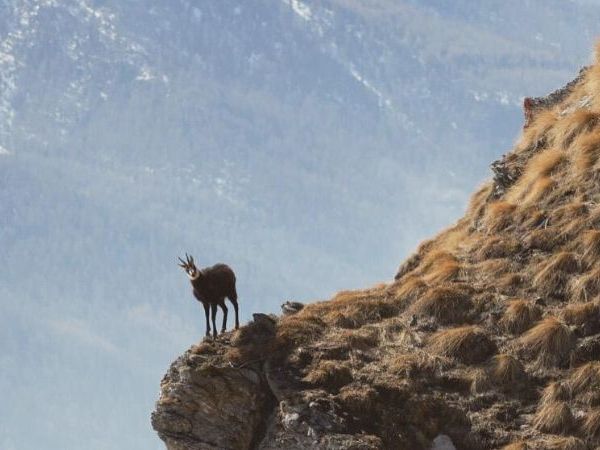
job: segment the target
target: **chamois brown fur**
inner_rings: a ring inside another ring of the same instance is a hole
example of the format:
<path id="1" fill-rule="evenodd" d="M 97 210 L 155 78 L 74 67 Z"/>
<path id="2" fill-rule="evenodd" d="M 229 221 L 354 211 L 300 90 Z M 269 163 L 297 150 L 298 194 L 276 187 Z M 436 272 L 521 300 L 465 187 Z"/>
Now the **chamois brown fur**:
<path id="1" fill-rule="evenodd" d="M 226 326 L 228 309 L 225 303 L 225 298 L 228 298 L 234 306 L 235 316 L 235 329 L 239 329 L 238 307 L 236 285 L 236 278 L 232 269 L 228 266 L 224 264 L 219 264 L 201 269 L 196 268 L 193 257 L 186 255 L 186 261 L 179 258 L 180 264 L 178 265 L 185 270 L 191 282 L 194 296 L 204 306 L 206 321 L 206 335 L 209 336 L 211 332 L 209 320 L 209 312 L 211 313 L 213 338 L 217 336 L 216 322 L 217 305 L 223 310 L 223 319 L 221 333 L 225 332 Z"/>

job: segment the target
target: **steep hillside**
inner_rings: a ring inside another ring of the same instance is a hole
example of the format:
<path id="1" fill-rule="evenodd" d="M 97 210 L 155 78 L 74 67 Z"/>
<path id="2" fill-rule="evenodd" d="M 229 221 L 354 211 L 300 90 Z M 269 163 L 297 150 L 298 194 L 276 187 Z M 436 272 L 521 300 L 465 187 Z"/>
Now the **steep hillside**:
<path id="1" fill-rule="evenodd" d="M 528 101 L 526 127 L 512 151 L 493 165 L 495 176 L 474 194 L 464 217 L 453 226 L 420 245 L 416 253 L 401 265 L 393 282 L 358 291 L 339 292 L 332 300 L 313 304 L 279 318 L 261 315 L 240 331 L 194 346 L 174 363 L 164 379 L 152 423 L 169 449 L 228 448 L 365 448 L 424 449 L 449 437 L 459 449 L 587 449 L 600 444 L 600 66 L 598 61 L 564 89 L 544 99 Z"/>

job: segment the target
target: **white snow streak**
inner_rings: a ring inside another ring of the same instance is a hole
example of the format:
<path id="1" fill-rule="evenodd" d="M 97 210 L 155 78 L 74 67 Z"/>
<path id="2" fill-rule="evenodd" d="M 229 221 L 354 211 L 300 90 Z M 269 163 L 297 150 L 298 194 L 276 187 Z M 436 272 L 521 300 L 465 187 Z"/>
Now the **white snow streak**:
<path id="1" fill-rule="evenodd" d="M 371 92 L 377 97 L 380 108 L 382 106 L 391 107 L 391 100 L 385 97 L 381 91 L 375 87 L 365 78 L 358 72 L 354 66 L 350 66 L 350 72 L 353 77 L 364 86 L 367 90 Z"/>
<path id="2" fill-rule="evenodd" d="M 289 5 L 296 14 L 304 20 L 309 21 L 312 19 L 312 12 L 309 6 L 299 0 L 283 0 L 284 3 Z"/>

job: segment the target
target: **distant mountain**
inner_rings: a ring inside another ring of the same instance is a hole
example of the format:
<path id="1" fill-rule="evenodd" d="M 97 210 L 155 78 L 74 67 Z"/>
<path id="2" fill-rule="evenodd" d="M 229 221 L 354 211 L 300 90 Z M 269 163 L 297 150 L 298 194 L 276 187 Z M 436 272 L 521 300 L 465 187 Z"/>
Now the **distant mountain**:
<path id="1" fill-rule="evenodd" d="M 0 413 L 0 448 L 79 448 L 82 435 L 95 437 L 89 449 L 119 446 L 97 424 L 105 420 L 106 407 L 120 412 L 109 423 L 116 436 L 125 428 L 137 430 L 123 448 L 149 448 L 154 442 L 146 418 L 155 379 L 168 359 L 201 334 L 201 313 L 174 258 L 188 250 L 204 265 L 224 260 L 237 270 L 243 319 L 256 310 L 275 311 L 280 301 L 322 298 L 342 287 L 360 286 L 391 277 L 396 263 L 417 241 L 463 211 L 467 193 L 485 176 L 488 162 L 508 149 L 522 122 L 521 97 L 543 94 L 568 80 L 586 60 L 600 14 L 595 2 L 496 2 L 484 4 L 379 0 L 278 1 L 90 0 L 0 0 L 0 309 L 0 338 L 9 345 L 0 367 L 7 372 L 31 373 L 33 378 L 0 380 L 16 410 Z M 71 405 L 65 433 L 54 434 L 65 401 Z M 81 398 L 95 398 L 94 408 L 85 406 Z M 48 386 L 61 400 L 49 401 Z M 18 438 L 35 423 L 26 440 Z"/>

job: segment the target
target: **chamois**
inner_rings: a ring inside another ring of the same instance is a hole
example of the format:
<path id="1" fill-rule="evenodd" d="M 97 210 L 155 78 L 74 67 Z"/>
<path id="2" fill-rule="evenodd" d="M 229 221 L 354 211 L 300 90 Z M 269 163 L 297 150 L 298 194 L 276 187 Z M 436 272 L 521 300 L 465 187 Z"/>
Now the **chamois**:
<path id="1" fill-rule="evenodd" d="M 230 267 L 224 264 L 219 264 L 199 270 L 195 265 L 193 257 L 186 254 L 186 261 L 178 258 L 180 262 L 179 266 L 185 270 L 192 284 L 194 297 L 203 304 L 205 312 L 207 328 L 206 336 L 210 336 L 209 309 L 212 317 L 213 335 L 216 339 L 217 333 L 215 321 L 218 305 L 223 311 L 223 320 L 221 333 L 225 332 L 226 326 L 228 309 L 225 303 L 225 297 L 229 298 L 234 307 L 235 313 L 235 329 L 239 329 L 238 309 L 237 294 L 235 285 L 236 279 L 234 272 Z"/>

